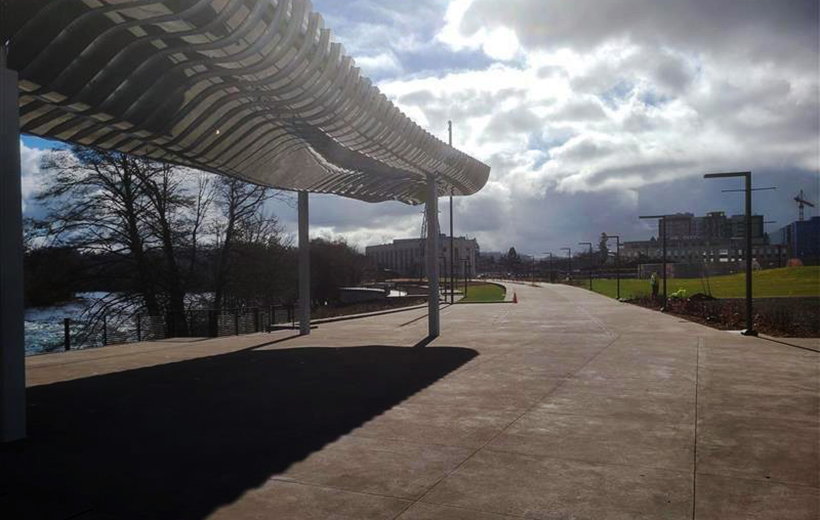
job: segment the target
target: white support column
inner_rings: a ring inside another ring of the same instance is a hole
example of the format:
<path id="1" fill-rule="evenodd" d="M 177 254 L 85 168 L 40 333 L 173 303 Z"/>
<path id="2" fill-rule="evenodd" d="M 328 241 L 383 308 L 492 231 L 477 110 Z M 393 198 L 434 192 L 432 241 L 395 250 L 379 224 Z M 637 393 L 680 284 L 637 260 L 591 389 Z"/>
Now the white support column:
<path id="1" fill-rule="evenodd" d="M 299 289 L 299 311 L 300 335 L 310 335 L 310 330 L 311 309 L 310 284 L 310 251 L 309 228 L 309 205 L 308 192 L 300 191 L 298 194 L 298 237 Z"/>
<path id="2" fill-rule="evenodd" d="M 426 209 L 427 213 L 427 272 L 429 292 L 428 297 L 428 338 L 438 337 L 440 333 L 439 294 L 439 257 L 438 192 L 435 177 L 429 174 L 427 180 L 428 188 Z"/>
<path id="3" fill-rule="evenodd" d="M 0 379 L 0 442 L 12 442 L 26 437 L 24 318 L 23 263 L 19 118 L 18 99 L 18 72 L 6 68 L 5 51 L 0 41 L 0 288 Z"/>

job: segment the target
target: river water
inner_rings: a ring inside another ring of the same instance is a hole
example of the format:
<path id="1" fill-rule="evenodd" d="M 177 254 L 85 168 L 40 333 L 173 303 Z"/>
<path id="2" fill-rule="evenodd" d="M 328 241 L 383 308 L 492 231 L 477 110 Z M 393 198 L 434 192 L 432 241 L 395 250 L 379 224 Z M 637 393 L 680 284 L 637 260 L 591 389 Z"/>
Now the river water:
<path id="1" fill-rule="evenodd" d="M 107 295 L 107 293 L 78 293 L 78 300 L 54 306 L 27 308 L 25 312 L 25 349 L 26 355 L 31 355 L 63 350 L 64 346 L 64 319 L 68 318 L 78 321 L 82 320 L 83 312 L 97 300 Z"/>

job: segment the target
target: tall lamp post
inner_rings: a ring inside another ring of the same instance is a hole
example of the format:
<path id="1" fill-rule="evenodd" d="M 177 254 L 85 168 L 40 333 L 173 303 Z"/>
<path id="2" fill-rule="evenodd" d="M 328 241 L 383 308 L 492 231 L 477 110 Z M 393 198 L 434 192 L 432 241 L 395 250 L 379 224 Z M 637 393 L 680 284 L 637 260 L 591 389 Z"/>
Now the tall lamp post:
<path id="1" fill-rule="evenodd" d="M 566 250 L 568 253 L 568 279 L 571 280 L 572 270 L 572 253 L 571 248 L 567 247 L 565 248 L 561 248 L 561 250 Z"/>
<path id="2" fill-rule="evenodd" d="M 644 216 L 639 216 L 639 219 L 659 219 L 661 223 L 662 245 L 663 256 L 662 257 L 663 281 L 663 306 L 661 311 L 665 311 L 667 303 L 667 232 L 666 219 L 668 215 L 648 215 Z"/>
<path id="3" fill-rule="evenodd" d="M 752 191 L 769 190 L 774 188 L 766 188 L 752 189 L 752 183 L 751 172 L 741 172 L 715 173 L 703 175 L 705 179 L 743 177 L 745 182 L 745 187 L 741 190 L 723 190 L 726 192 L 735 192 L 740 191 L 745 193 L 745 220 L 746 250 L 745 254 L 746 270 L 745 280 L 746 284 L 746 328 L 741 334 L 748 336 L 756 336 L 759 334 L 754 330 L 753 315 L 753 296 L 752 273 L 753 249 L 752 226 Z"/>
<path id="4" fill-rule="evenodd" d="M 593 244 L 590 242 L 579 242 L 578 245 L 585 245 L 589 246 L 589 290 L 592 291 L 593 289 L 592 271 L 592 267 L 593 261 L 592 263 L 593 249 L 592 251 Z"/>
<path id="5" fill-rule="evenodd" d="M 616 299 L 620 299 L 620 263 L 619 259 L 620 251 L 620 235 L 611 235 L 605 234 L 607 240 L 611 238 L 616 238 L 616 256 L 615 254 L 616 261 L 616 265 L 617 295 Z"/>

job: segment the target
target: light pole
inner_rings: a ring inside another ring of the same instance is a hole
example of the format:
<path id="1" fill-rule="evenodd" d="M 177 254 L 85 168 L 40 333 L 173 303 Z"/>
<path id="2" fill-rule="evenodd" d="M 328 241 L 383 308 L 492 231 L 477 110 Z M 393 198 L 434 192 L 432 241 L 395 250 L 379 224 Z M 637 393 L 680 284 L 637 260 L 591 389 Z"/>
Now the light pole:
<path id="1" fill-rule="evenodd" d="M 464 294 L 465 298 L 467 296 L 468 288 L 469 262 L 469 259 L 465 259 L 463 260 L 464 268 Z"/>
<path id="2" fill-rule="evenodd" d="M 752 273 L 753 248 L 752 227 L 752 191 L 769 190 L 775 188 L 768 188 L 752 189 L 752 183 L 751 172 L 745 172 L 714 173 L 704 175 L 705 179 L 718 178 L 726 178 L 743 177 L 745 182 L 745 187 L 741 190 L 724 190 L 724 192 L 734 192 L 741 191 L 745 193 L 745 219 L 746 251 L 745 255 L 746 269 L 745 282 L 746 280 L 746 328 L 741 334 L 748 336 L 756 336 L 759 334 L 754 330 L 753 315 L 753 296 Z"/>
<path id="3" fill-rule="evenodd" d="M 593 290 L 592 271 L 592 265 L 593 249 L 592 251 L 593 244 L 590 242 L 579 242 L 578 245 L 589 245 L 589 290 L 591 291 Z"/>
<path id="4" fill-rule="evenodd" d="M 620 236 L 616 235 L 611 235 L 605 234 L 606 239 L 615 238 L 616 240 L 616 269 L 617 291 L 617 295 L 616 299 L 620 299 L 620 269 L 619 271 L 620 264 L 619 260 L 620 248 Z"/>
<path id="5" fill-rule="evenodd" d="M 571 248 L 567 247 L 565 248 L 561 248 L 561 250 L 564 250 L 568 251 L 568 280 L 572 281 L 571 280 L 572 270 L 572 253 Z"/>
<path id="6" fill-rule="evenodd" d="M 666 219 L 668 215 L 649 215 L 645 216 L 639 216 L 639 219 L 659 219 L 661 223 L 662 245 L 663 256 L 662 257 L 663 281 L 663 306 L 661 311 L 665 311 L 667 303 L 667 232 Z"/>

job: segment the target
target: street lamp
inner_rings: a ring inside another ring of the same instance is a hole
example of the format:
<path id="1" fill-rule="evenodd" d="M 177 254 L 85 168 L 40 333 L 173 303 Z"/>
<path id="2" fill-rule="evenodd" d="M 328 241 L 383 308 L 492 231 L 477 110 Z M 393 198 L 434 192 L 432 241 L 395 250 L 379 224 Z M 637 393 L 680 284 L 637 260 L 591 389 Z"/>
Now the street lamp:
<path id="1" fill-rule="evenodd" d="M 616 238 L 616 269 L 617 291 L 617 298 L 615 299 L 620 299 L 620 269 L 619 271 L 620 264 L 619 260 L 620 248 L 620 236 L 616 235 L 612 235 L 604 234 L 606 240 L 612 238 Z"/>
<path id="2" fill-rule="evenodd" d="M 646 216 L 639 216 L 639 219 L 659 219 L 661 223 L 662 239 L 662 248 L 663 254 L 662 258 L 663 280 L 663 306 L 661 311 L 665 311 L 667 303 L 667 233 L 666 218 L 671 215 L 648 215 Z"/>
<path id="3" fill-rule="evenodd" d="M 561 248 L 561 250 L 565 250 L 568 251 L 568 280 L 572 281 L 571 280 L 572 270 L 572 255 L 571 248 L 567 247 L 565 248 Z"/>
<path id="4" fill-rule="evenodd" d="M 748 336 L 756 336 L 759 334 L 754 330 L 753 317 L 752 258 L 753 254 L 752 225 L 752 191 L 775 189 L 769 188 L 752 189 L 752 185 L 751 172 L 730 172 L 728 173 L 715 173 L 703 175 L 705 179 L 718 178 L 726 178 L 743 177 L 745 181 L 745 188 L 741 190 L 723 190 L 727 192 L 732 191 L 741 191 L 745 193 L 745 219 L 746 241 L 746 252 L 745 256 L 746 266 L 746 328 L 741 334 Z"/>
<path id="5" fill-rule="evenodd" d="M 592 263 L 593 249 L 592 251 L 593 244 L 590 242 L 579 242 L 578 245 L 589 245 L 589 290 L 591 291 L 593 290 L 592 283 Z"/>
<path id="6" fill-rule="evenodd" d="M 468 290 L 468 289 L 469 263 L 469 259 L 465 259 L 463 260 L 464 268 L 464 295 L 466 298 Z"/>

